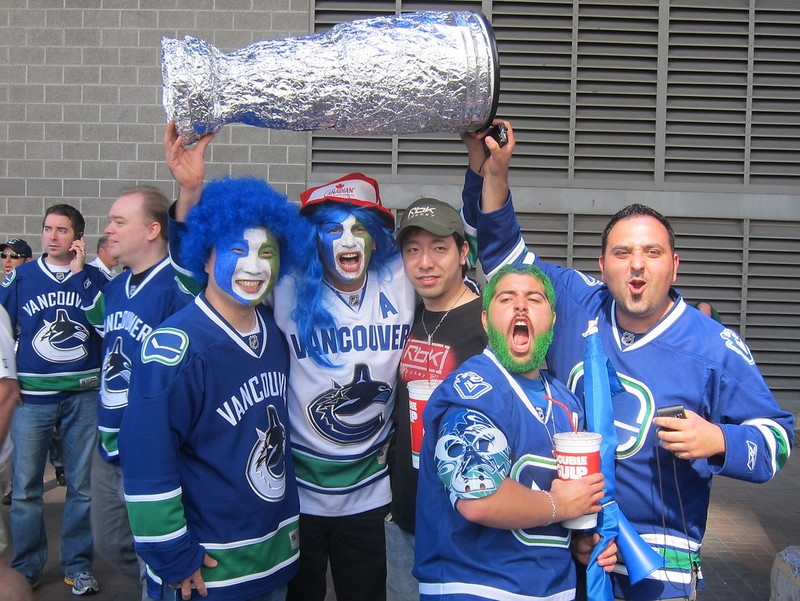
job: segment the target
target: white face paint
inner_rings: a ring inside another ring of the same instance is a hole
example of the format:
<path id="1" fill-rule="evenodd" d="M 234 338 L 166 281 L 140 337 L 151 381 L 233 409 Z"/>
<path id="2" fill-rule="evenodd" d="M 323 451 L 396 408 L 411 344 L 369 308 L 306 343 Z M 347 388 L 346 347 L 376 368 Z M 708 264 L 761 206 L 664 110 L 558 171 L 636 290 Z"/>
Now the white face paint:
<path id="1" fill-rule="evenodd" d="M 245 229 L 241 238 L 232 239 L 228 244 L 217 245 L 214 272 L 215 279 L 220 288 L 238 301 L 250 305 L 257 305 L 269 292 L 275 283 L 273 277 L 279 272 L 279 245 L 277 240 L 265 227 Z"/>
<path id="2" fill-rule="evenodd" d="M 323 261 L 328 272 L 332 276 L 333 284 L 353 282 L 363 277 L 371 256 L 373 241 L 363 224 L 353 215 L 349 215 L 342 223 L 333 222 L 321 224 L 319 237 L 320 241 Z"/>

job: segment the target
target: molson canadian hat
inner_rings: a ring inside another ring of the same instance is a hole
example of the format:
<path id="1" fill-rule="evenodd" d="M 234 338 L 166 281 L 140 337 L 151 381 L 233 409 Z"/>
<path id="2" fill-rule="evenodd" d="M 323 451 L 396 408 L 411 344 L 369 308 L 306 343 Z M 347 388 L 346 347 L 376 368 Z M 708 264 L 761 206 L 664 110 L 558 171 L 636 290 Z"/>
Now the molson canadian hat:
<path id="1" fill-rule="evenodd" d="M 312 213 L 325 203 L 344 203 L 375 210 L 390 229 L 394 229 L 394 216 L 391 210 L 383 206 L 380 197 L 378 182 L 360 173 L 352 173 L 326 184 L 308 189 L 300 195 L 301 205 L 301 214 L 307 215 Z"/>

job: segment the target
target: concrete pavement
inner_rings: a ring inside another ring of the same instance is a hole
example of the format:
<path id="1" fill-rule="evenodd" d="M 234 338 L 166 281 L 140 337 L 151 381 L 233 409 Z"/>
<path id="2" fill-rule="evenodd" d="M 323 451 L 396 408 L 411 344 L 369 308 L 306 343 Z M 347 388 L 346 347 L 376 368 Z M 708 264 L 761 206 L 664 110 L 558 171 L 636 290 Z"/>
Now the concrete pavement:
<path id="1" fill-rule="evenodd" d="M 706 536 L 703 545 L 703 570 L 707 587 L 698 594 L 698 601 L 768 601 L 770 572 L 775 555 L 786 547 L 800 544 L 800 458 L 794 457 L 772 482 L 758 485 L 722 478 L 715 478 Z M 36 601 L 63 601 L 75 598 L 63 581 L 58 563 L 58 541 L 65 489 L 57 486 L 50 471 L 46 488 L 46 520 L 49 543 L 49 560 L 35 595 Z M 95 574 L 101 584 L 101 591 L 92 597 L 93 601 L 139 601 L 138 588 L 125 577 L 118 574 L 99 557 L 95 561 Z M 9 508 L 4 506 L 0 512 L 0 518 L 7 520 Z"/>

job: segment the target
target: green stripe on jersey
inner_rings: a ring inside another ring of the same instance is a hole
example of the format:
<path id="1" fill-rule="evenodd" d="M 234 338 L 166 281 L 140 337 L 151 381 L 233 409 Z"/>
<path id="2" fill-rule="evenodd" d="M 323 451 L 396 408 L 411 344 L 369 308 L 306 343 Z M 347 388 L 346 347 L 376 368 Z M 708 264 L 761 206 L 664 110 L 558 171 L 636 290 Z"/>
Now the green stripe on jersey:
<path id="1" fill-rule="evenodd" d="M 293 449 L 296 476 L 298 480 L 315 488 L 339 491 L 351 489 L 387 469 L 385 462 L 379 462 L 377 458 L 385 456 L 380 452 L 376 452 L 370 456 L 350 461 L 342 460 L 328 460 L 312 456 Z"/>
<path id="2" fill-rule="evenodd" d="M 258 539 L 231 543 L 223 545 L 200 543 L 205 547 L 207 554 L 218 561 L 218 565 L 213 568 L 202 567 L 202 576 L 208 586 L 220 586 L 231 585 L 267 575 L 283 567 L 299 554 L 298 535 L 298 518 L 296 517 L 284 523 L 277 531 Z"/>
<path id="3" fill-rule="evenodd" d="M 178 531 L 186 527 L 186 524 L 182 502 L 182 494 L 164 499 L 156 499 L 154 494 L 154 500 L 140 500 L 132 501 L 126 497 L 126 504 L 132 533 L 137 537 L 162 537 Z"/>
<path id="4" fill-rule="evenodd" d="M 47 376 L 48 375 L 18 374 L 20 386 L 23 391 L 32 393 L 41 392 L 76 392 L 88 390 L 98 389 L 99 385 L 100 369 L 88 371 Z"/>

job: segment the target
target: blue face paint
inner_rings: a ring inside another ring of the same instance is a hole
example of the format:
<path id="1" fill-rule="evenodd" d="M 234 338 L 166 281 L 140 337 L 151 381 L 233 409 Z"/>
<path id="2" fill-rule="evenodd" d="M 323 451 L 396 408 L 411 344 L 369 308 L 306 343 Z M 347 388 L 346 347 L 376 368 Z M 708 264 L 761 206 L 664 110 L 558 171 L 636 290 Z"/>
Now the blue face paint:
<path id="1" fill-rule="evenodd" d="M 242 234 L 220 242 L 216 247 L 216 260 L 214 266 L 214 277 L 219 288 L 239 302 L 248 305 L 256 305 L 271 291 L 276 281 L 280 266 L 279 243 L 272 233 L 264 227 L 246 229 Z"/>
<path id="2" fill-rule="evenodd" d="M 320 253 L 327 274 L 333 285 L 338 288 L 343 289 L 361 286 L 374 246 L 374 241 L 364 225 L 351 214 L 343 222 L 326 222 L 319 225 L 318 232 Z"/>

